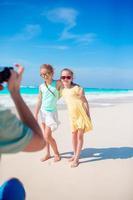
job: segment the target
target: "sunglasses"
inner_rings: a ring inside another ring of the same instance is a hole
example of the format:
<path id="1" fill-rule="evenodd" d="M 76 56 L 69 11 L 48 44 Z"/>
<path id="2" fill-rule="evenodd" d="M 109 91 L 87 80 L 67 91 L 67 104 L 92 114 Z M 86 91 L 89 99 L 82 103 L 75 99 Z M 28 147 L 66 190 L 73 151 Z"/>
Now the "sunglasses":
<path id="1" fill-rule="evenodd" d="M 44 74 L 40 74 L 40 76 L 44 78 L 45 76 L 49 76 L 51 73 L 52 72 L 48 72 Z"/>
<path id="2" fill-rule="evenodd" d="M 63 80 L 68 79 L 69 80 L 73 77 L 69 76 L 61 76 L 62 81 Z"/>

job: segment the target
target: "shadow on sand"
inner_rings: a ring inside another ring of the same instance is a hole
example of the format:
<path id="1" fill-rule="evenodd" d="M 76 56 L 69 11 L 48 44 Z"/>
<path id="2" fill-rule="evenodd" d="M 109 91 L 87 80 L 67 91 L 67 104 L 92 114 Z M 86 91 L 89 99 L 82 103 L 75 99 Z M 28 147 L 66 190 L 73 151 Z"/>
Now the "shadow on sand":
<path id="1" fill-rule="evenodd" d="M 97 161 L 111 159 L 126 159 L 133 158 L 133 147 L 112 147 L 110 148 L 86 148 L 82 150 L 81 154 L 80 159 L 88 158 L 86 161 L 86 159 L 83 161 L 80 160 L 80 163 L 83 163 Z M 72 152 L 66 152 L 61 154 L 62 156 L 62 157 L 66 158 L 70 158 L 70 154 L 71 155 L 74 153 Z"/>

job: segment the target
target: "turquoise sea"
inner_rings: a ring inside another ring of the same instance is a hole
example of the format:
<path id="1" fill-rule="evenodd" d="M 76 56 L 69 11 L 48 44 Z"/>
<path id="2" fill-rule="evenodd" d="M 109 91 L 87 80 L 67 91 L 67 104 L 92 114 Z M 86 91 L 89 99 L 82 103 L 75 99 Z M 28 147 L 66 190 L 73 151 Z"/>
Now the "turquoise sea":
<path id="1" fill-rule="evenodd" d="M 94 88 L 84 88 L 85 94 L 88 101 L 90 105 L 95 107 L 98 106 L 103 107 L 111 106 L 122 103 L 133 103 L 133 89 L 112 89 Z M 28 105 L 33 106 L 36 104 L 38 92 L 38 87 L 34 87 L 30 86 L 31 87 L 22 86 L 21 89 L 21 93 L 24 99 Z M 7 107 L 11 107 L 14 106 L 14 105 L 11 99 L 7 88 L 5 87 L 3 91 L 0 91 L 0 104 L 1 104 Z M 58 101 L 58 104 L 64 104 L 63 98 Z"/>
<path id="2" fill-rule="evenodd" d="M 99 94 L 105 93 L 112 94 L 112 93 L 116 94 L 125 93 L 132 93 L 133 91 L 133 89 L 111 89 L 95 88 L 84 88 L 84 90 L 86 94 L 88 93 L 92 94 L 96 94 L 101 93 Z M 27 86 L 22 86 L 21 89 L 21 94 L 38 94 L 38 87 L 34 87 L 30 86 L 31 87 Z M 8 90 L 5 86 L 4 90 L 0 91 L 0 94 L 9 94 Z"/>

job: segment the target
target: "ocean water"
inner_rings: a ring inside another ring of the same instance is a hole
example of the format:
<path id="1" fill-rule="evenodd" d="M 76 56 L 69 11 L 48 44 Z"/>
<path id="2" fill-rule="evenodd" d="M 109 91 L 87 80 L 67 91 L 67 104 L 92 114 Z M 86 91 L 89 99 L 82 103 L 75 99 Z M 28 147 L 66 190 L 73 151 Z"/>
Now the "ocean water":
<path id="1" fill-rule="evenodd" d="M 85 94 L 86 97 L 90 105 L 95 107 L 98 106 L 111 106 L 122 103 L 132 103 L 133 101 L 133 89 L 111 89 L 93 88 L 84 88 Z M 21 93 L 24 99 L 29 106 L 33 106 L 36 104 L 38 92 L 38 87 L 34 87 L 30 86 L 31 87 L 23 87 L 25 86 L 21 87 Z M 0 104 L 6 106 L 6 107 L 10 107 L 14 106 L 14 105 L 11 99 L 7 88 L 5 87 L 3 91 L 0 91 Z M 58 101 L 58 104 L 65 104 L 65 103 L 62 98 Z"/>

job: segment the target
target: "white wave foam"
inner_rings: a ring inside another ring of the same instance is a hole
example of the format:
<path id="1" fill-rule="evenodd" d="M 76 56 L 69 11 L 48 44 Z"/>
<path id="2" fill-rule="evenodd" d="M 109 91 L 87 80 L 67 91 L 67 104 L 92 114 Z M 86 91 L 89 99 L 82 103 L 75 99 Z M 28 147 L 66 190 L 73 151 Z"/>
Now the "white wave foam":
<path id="1" fill-rule="evenodd" d="M 130 93 L 94 93 L 86 94 L 86 97 L 90 105 L 95 107 L 96 106 L 110 106 L 115 105 L 119 103 L 128 103 L 133 102 L 133 93 L 129 92 Z M 5 106 L 8 107 L 14 107 L 14 104 L 12 100 L 9 95 L 6 95 L 2 94 L 4 95 L 0 95 L 0 104 Z M 35 105 L 37 101 L 37 96 L 36 94 L 32 95 L 24 94 L 22 96 L 26 103 L 30 106 L 35 106 Z M 62 105 L 65 104 L 65 103 L 62 97 L 58 102 L 59 106 L 61 103 Z"/>

